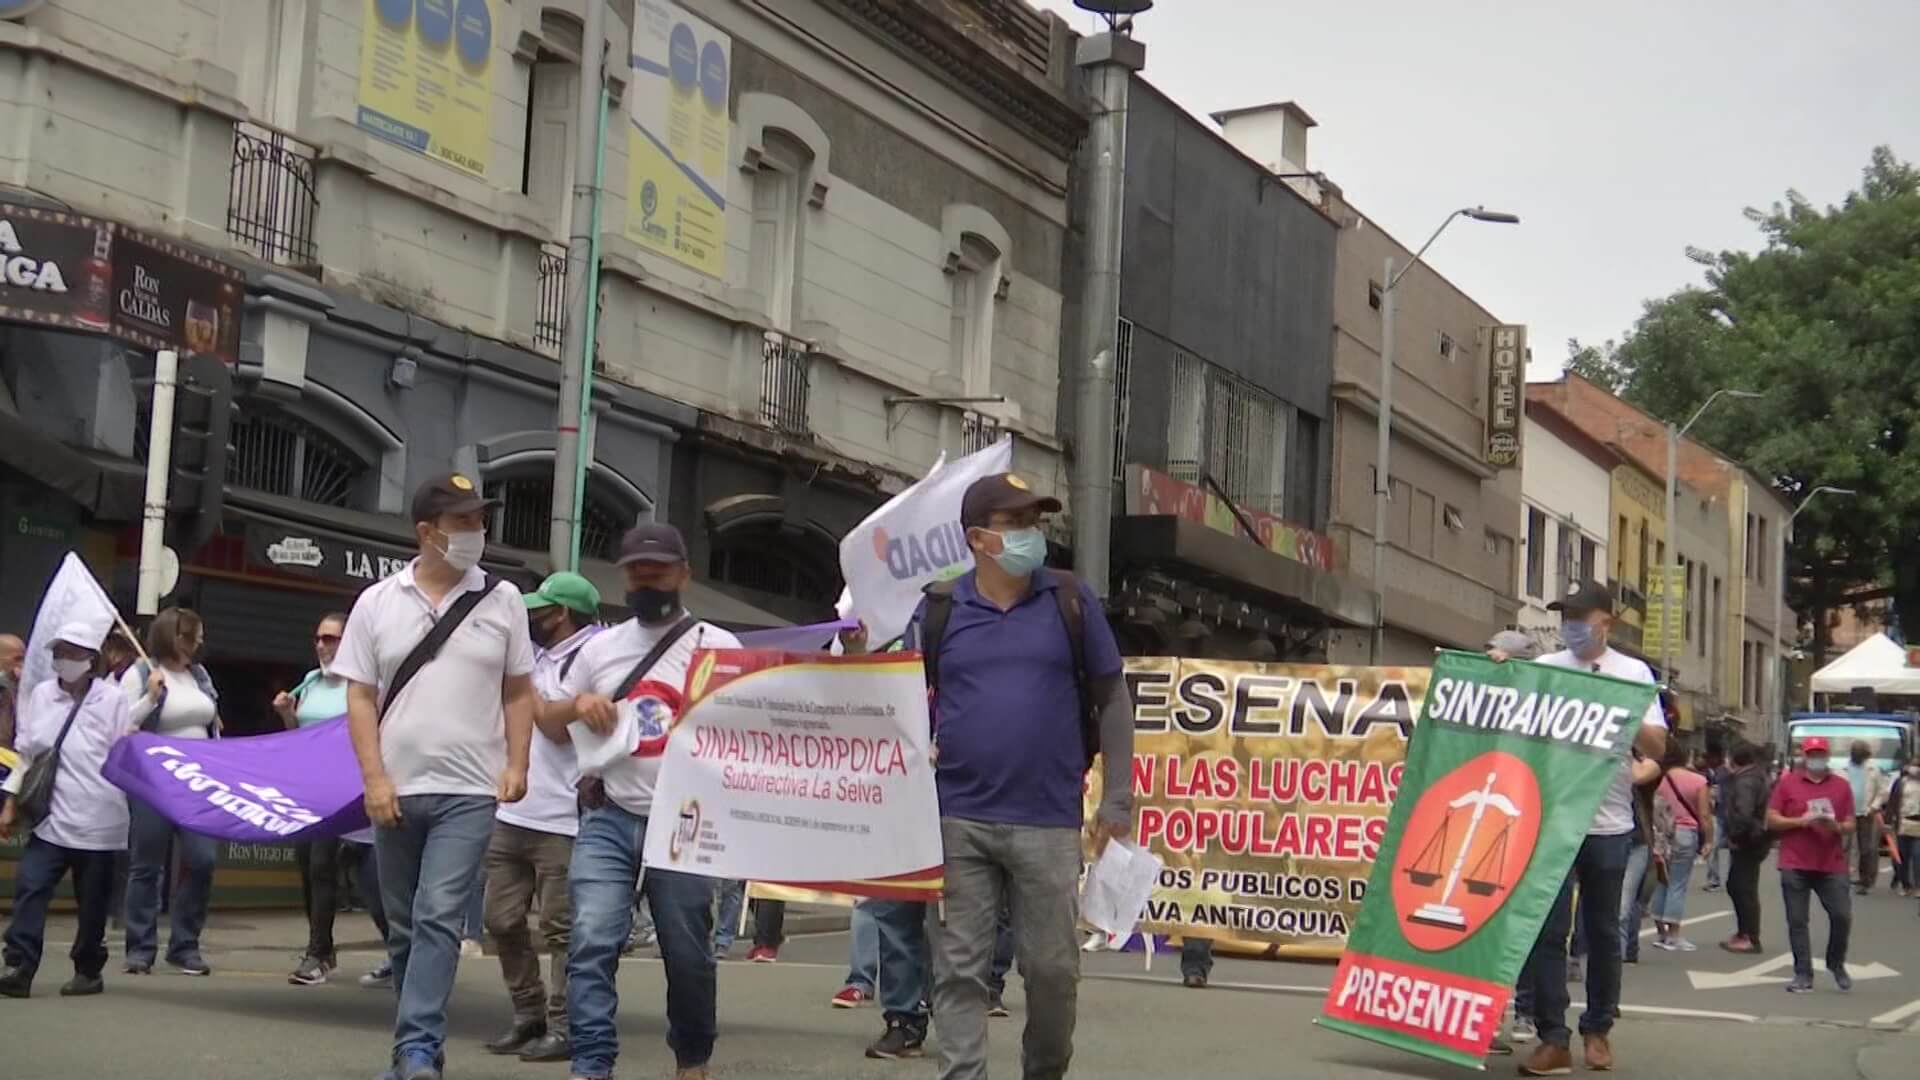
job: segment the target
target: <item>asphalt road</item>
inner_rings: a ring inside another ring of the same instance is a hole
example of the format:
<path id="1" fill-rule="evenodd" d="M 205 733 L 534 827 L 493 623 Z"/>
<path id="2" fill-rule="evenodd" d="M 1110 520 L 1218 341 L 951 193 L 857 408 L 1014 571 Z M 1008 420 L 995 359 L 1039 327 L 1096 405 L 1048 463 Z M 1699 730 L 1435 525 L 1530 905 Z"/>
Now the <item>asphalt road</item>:
<path id="1" fill-rule="evenodd" d="M 288 916 L 217 918 L 206 940 L 216 975 L 200 980 L 165 974 L 137 980 L 111 972 L 106 996 L 64 1001 L 52 993 L 66 975 L 60 944 L 32 1001 L 0 1001 L 0 1075 L 27 1078 L 97 1076 L 223 1080 L 346 1080 L 374 1076 L 385 1054 L 392 1009 L 390 996 L 354 986 L 351 978 L 377 959 L 359 916 L 346 916 L 342 976 L 323 988 L 295 988 L 284 982 L 301 928 Z M 1723 894 L 1693 893 L 1689 915 L 1701 952 L 1675 955 L 1648 949 L 1627 976 L 1626 1015 L 1615 1037 L 1623 1076 L 1703 1080 L 1722 1075 L 1800 1080 L 1912 1080 L 1920 1071 L 1920 906 L 1882 891 L 1857 903 L 1856 975 L 1876 963 L 1897 974 L 1862 979 L 1855 993 L 1784 994 L 1776 971 L 1730 978 L 1754 963 L 1711 947 L 1732 926 Z M 1457 1071 L 1318 1029 L 1313 1024 L 1330 966 L 1221 959 L 1212 989 L 1199 993 L 1178 987 L 1176 957 L 1158 956 L 1150 973 L 1134 954 L 1087 956 L 1074 1075 L 1085 1077 L 1332 1078 L 1449 1077 Z M 870 1062 L 861 1051 L 881 1026 L 874 1010 L 837 1011 L 826 1005 L 844 973 L 847 936 L 832 932 L 791 941 L 776 965 L 727 964 L 721 976 L 722 1039 L 714 1064 L 719 1079 L 935 1077 L 932 1062 Z M 560 1080 L 566 1070 L 489 1058 L 479 1046 L 507 1017 L 496 964 L 489 958 L 463 962 L 452 1008 L 449 1076 L 455 1080 Z M 658 963 L 641 958 L 622 967 L 623 1078 L 671 1076 L 671 1059 L 664 1045 L 664 985 Z M 1017 1077 L 1021 997 L 1017 976 L 1008 995 L 1016 1016 L 994 1027 L 993 1075 Z M 1782 941 L 1778 890 L 1767 890 L 1769 944 Z M 70 922 L 55 920 L 55 940 L 70 936 Z M 1511 1076 L 1511 1059 L 1494 1059 L 1492 1069 Z M 1816 915 L 1816 949 L 1825 936 Z"/>

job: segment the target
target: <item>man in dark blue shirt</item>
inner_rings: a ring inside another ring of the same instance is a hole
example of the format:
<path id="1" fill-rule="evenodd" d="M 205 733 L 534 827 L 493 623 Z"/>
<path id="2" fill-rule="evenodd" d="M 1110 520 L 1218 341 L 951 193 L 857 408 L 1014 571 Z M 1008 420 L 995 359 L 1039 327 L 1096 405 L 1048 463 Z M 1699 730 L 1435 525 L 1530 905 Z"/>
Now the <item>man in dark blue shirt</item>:
<path id="1" fill-rule="evenodd" d="M 1103 798 L 1095 827 L 1099 844 L 1127 833 L 1131 826 L 1132 713 L 1117 645 L 1093 590 L 1070 576 L 1046 570 L 1042 515 L 1061 511 L 1058 500 L 1040 495 L 1014 473 L 976 480 L 963 497 L 961 517 L 976 568 L 953 583 L 950 612 L 937 642 L 932 717 L 945 858 L 945 922 L 931 928 L 934 970 L 933 1015 L 941 1036 L 942 1080 L 985 1080 L 990 973 L 1000 904 L 1010 906 L 1027 998 L 1023 1075 L 1031 1080 L 1065 1076 L 1071 1060 L 1079 973 L 1077 885 L 1081 862 L 1083 782 L 1094 751 L 1103 757 Z M 1062 599 L 1054 590 L 1077 589 L 1081 640 L 1076 651 Z M 929 603 L 924 601 L 909 630 L 909 645 L 919 646 Z M 1097 716 L 1097 732 L 1088 731 L 1088 709 Z"/>

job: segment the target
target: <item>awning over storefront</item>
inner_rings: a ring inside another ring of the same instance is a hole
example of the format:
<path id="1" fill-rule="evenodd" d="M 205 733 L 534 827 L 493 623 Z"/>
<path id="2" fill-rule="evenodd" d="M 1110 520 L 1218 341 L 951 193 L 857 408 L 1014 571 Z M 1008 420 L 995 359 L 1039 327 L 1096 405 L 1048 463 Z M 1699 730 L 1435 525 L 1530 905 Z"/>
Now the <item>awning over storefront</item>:
<path id="1" fill-rule="evenodd" d="M 389 575 L 415 556 L 414 527 L 401 516 L 333 508 L 284 497 L 230 488 L 226 494 L 227 516 L 244 527 L 247 565 L 251 568 L 316 580 L 357 589 Z M 482 568 L 526 586 L 537 579 L 538 569 L 530 566 L 525 553 L 490 545 L 482 562 Z"/>
<path id="2" fill-rule="evenodd" d="M 106 522 L 131 521 L 140 519 L 144 492 L 143 470 L 137 462 L 75 448 L 32 428 L 18 415 L 0 411 L 0 461 L 74 500 L 96 518 Z"/>
<path id="3" fill-rule="evenodd" d="M 1138 515 L 1114 518 L 1112 536 L 1113 560 L 1117 567 L 1129 564 L 1158 564 L 1206 575 L 1227 590 L 1257 590 L 1286 605 L 1310 607 L 1331 622 L 1358 628 L 1371 627 L 1375 607 L 1374 594 L 1333 573 L 1311 567 L 1246 539 L 1182 517 L 1167 515 Z"/>

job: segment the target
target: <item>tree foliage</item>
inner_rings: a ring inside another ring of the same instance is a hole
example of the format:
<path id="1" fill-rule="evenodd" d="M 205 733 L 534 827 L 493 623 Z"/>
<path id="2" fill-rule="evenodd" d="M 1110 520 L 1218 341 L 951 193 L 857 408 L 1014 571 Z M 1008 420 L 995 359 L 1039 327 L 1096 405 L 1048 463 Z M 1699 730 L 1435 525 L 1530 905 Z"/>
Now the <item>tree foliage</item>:
<path id="1" fill-rule="evenodd" d="M 1821 496 L 1801 514 L 1789 554 L 1790 602 L 1799 611 L 1825 611 L 1860 589 L 1888 587 L 1911 632 L 1920 631 L 1920 172 L 1884 147 L 1875 150 L 1858 189 L 1837 206 L 1818 208 L 1794 191 L 1766 211 L 1747 209 L 1765 241 L 1759 252 L 1688 253 L 1707 268 L 1706 283 L 1651 302 L 1623 341 L 1596 348 L 1570 341 L 1570 368 L 1601 382 L 1655 415 L 1684 420 L 1718 388 L 1762 391 L 1762 401 L 1722 401 L 1693 429 L 1696 436 L 1770 481 L 1792 506 L 1820 484 L 1855 489 L 1855 497 Z M 1825 629 L 1816 621 L 1816 641 L 1824 653 Z"/>

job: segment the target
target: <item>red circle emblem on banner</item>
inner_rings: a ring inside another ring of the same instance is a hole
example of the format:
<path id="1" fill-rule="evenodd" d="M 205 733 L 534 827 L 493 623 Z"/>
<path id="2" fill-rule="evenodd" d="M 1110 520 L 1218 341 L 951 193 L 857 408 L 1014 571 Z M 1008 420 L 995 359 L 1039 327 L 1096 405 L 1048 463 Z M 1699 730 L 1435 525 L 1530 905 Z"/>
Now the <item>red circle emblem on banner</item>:
<path id="1" fill-rule="evenodd" d="M 1515 755 L 1494 750 L 1471 759 L 1428 786 L 1406 820 L 1392 873 L 1392 897 L 1403 935 L 1413 947 L 1434 953 L 1456 947 L 1471 937 L 1503 907 L 1526 872 L 1538 840 L 1542 810 L 1539 784 L 1529 764 Z"/>
<path id="2" fill-rule="evenodd" d="M 638 744 L 633 757 L 658 757 L 664 754 L 673 723 L 684 707 L 684 698 L 678 689 L 667 683 L 644 679 L 635 685 L 623 703 L 634 709 L 639 735 Z"/>

